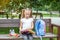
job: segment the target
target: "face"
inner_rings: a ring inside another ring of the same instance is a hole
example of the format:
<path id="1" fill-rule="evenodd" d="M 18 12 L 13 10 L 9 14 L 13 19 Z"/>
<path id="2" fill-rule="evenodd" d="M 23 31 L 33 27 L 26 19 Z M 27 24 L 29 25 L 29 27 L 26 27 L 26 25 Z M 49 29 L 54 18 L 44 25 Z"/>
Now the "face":
<path id="1" fill-rule="evenodd" d="M 24 15 L 25 13 L 25 18 L 29 18 L 31 13 L 31 11 L 29 10 L 25 10 Z"/>

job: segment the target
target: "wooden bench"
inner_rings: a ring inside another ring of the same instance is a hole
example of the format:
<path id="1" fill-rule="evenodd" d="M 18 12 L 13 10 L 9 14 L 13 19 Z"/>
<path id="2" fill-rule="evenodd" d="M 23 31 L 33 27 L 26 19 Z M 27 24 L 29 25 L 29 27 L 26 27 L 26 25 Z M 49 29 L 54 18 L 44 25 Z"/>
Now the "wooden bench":
<path id="1" fill-rule="evenodd" d="M 0 27 L 19 27 L 20 25 L 20 20 L 18 19 L 0 19 Z M 52 30 L 53 27 L 51 25 L 51 19 L 43 19 L 48 27 L 49 27 L 49 33 L 46 33 L 46 35 L 42 37 L 50 38 L 50 40 L 54 40 L 51 38 L 56 38 L 58 36 L 54 34 L 53 33 L 53 28 Z M 22 36 L 21 36 L 17 38 L 15 37 L 11 37 L 7 34 L 0 34 L 0 40 L 9 40 L 7 39 L 12 40 L 19 40 L 19 39 L 23 40 Z M 38 36 L 34 35 L 33 34 L 33 38 L 40 38 Z"/>

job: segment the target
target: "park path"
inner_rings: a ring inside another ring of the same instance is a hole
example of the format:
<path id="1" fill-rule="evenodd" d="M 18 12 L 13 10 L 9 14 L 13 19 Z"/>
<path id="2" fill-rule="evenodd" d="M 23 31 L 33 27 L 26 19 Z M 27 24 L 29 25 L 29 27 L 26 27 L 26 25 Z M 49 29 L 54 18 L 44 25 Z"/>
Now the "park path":
<path id="1" fill-rule="evenodd" d="M 54 24 L 60 25 L 60 17 L 43 17 L 43 19 L 51 19 L 51 23 Z"/>

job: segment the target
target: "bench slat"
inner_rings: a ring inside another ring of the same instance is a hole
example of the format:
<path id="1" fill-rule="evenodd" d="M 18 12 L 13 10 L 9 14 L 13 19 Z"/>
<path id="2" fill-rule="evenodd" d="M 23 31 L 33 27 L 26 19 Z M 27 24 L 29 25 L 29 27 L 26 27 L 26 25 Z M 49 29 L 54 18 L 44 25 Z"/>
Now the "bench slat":
<path id="1" fill-rule="evenodd" d="M 18 37 L 18 38 L 13 36 L 9 36 L 9 34 L 0 34 L 0 39 L 22 39 L 22 37 Z"/>
<path id="2" fill-rule="evenodd" d="M 19 27 L 20 25 L 20 20 L 18 19 L 0 19 L 0 27 Z"/>
<path id="3" fill-rule="evenodd" d="M 20 19 L 0 19 L 0 27 L 19 27 L 20 23 Z M 51 23 L 50 20 L 51 19 L 42 19 L 45 21 L 46 25 L 49 25 Z"/>
<path id="4" fill-rule="evenodd" d="M 46 38 L 50 38 L 55 37 L 53 38 L 57 37 L 57 35 L 50 33 L 46 33 L 45 36 L 41 36 L 45 38 L 46 36 Z M 38 36 L 34 35 L 32 36 L 35 38 L 40 38 Z"/>
<path id="5" fill-rule="evenodd" d="M 22 39 L 23 37 L 22 36 L 18 37 L 19 38 L 9 36 L 9 34 L 0 34 L 0 39 Z M 44 37 L 51 38 L 49 37 L 54 37 L 54 38 L 58 36 L 56 35 L 51 33 L 47 33 L 45 34 L 47 35 L 43 36 L 42 37 L 46 38 Z M 33 34 L 33 38 L 40 38 L 38 36 L 34 35 Z"/>

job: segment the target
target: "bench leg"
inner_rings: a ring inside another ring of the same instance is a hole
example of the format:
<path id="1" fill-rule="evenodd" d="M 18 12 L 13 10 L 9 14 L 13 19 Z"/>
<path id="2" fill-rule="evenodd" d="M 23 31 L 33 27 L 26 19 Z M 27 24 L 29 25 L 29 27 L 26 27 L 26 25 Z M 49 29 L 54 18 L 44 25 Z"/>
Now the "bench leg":
<path id="1" fill-rule="evenodd" d="M 51 33 L 53 33 L 53 27 L 52 23 L 49 27 L 50 34 Z M 50 38 L 50 40 L 53 40 L 53 38 Z"/>
<path id="2" fill-rule="evenodd" d="M 60 40 L 60 25 L 58 28 L 58 35 L 57 40 Z"/>
<path id="3" fill-rule="evenodd" d="M 60 40 L 60 37 L 58 37 L 57 40 Z"/>
<path id="4" fill-rule="evenodd" d="M 53 40 L 53 38 L 50 38 L 50 40 Z"/>

